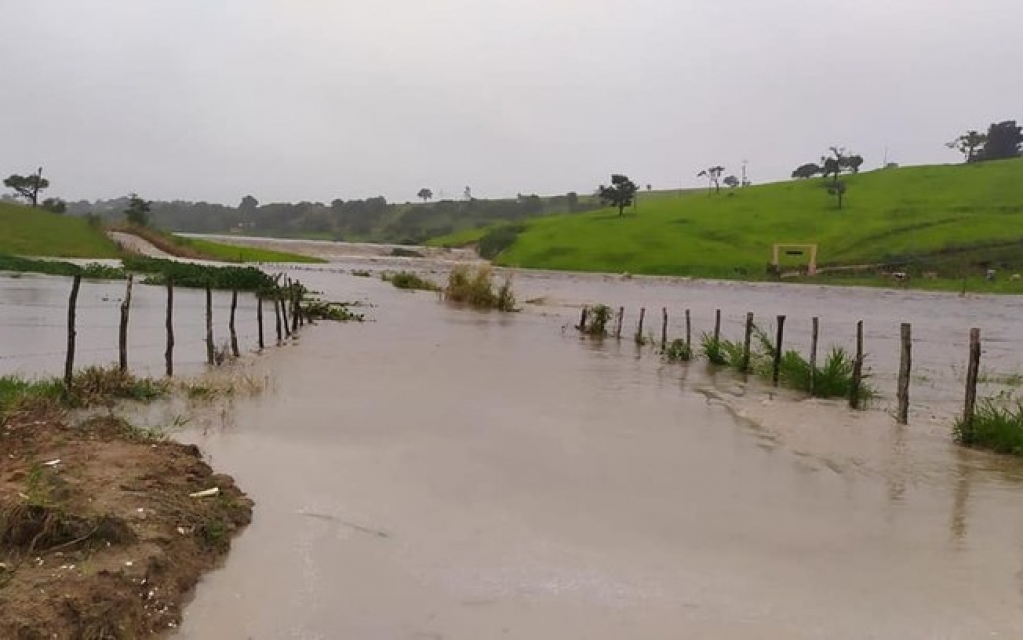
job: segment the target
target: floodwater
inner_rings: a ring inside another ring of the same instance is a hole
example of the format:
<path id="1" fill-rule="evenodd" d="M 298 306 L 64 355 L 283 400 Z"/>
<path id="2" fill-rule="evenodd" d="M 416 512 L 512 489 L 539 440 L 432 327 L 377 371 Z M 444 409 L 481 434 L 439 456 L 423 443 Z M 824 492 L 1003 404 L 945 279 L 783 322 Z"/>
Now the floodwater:
<path id="1" fill-rule="evenodd" d="M 1017 298 L 976 298 L 914 293 L 537 273 L 514 275 L 519 300 L 545 298 L 518 314 L 479 313 L 442 304 L 434 294 L 399 292 L 376 278 L 354 278 L 335 265 L 294 274 L 330 298 L 372 300 L 367 324 L 309 326 L 291 347 L 271 350 L 250 365 L 275 381 L 262 396 L 236 400 L 229 410 L 198 414 L 179 438 L 199 444 L 217 470 L 232 474 L 256 502 L 255 521 L 236 541 L 224 568 L 204 578 L 175 638 L 587 639 L 654 638 L 1014 638 L 1023 636 L 1023 465 L 1015 460 L 960 449 L 950 442 L 951 419 L 960 406 L 968 329 L 979 325 L 986 339 L 983 366 L 990 378 L 1023 370 L 1023 323 Z M 632 333 L 639 306 L 648 308 L 648 328 L 659 335 L 661 306 L 670 308 L 670 337 L 679 336 L 683 309 L 692 308 L 696 334 L 710 329 L 715 307 L 724 310 L 724 335 L 738 338 L 747 310 L 767 319 L 786 313 L 787 345 L 805 348 L 811 315 L 822 317 L 822 346 L 852 344 L 856 319 L 865 320 L 868 361 L 883 397 L 871 412 L 851 412 L 839 402 L 807 400 L 723 373 L 711 374 L 705 364 L 667 365 L 628 342 L 582 340 L 571 329 L 580 304 L 602 302 L 627 308 L 626 333 Z M 897 428 L 886 412 L 894 391 L 899 322 L 913 323 L 915 343 L 911 425 Z M 0 280 L 0 300 L 7 301 L 12 282 Z M 0 330 L 8 345 L 5 305 Z M 1012 389 L 991 383 L 984 393 Z"/>

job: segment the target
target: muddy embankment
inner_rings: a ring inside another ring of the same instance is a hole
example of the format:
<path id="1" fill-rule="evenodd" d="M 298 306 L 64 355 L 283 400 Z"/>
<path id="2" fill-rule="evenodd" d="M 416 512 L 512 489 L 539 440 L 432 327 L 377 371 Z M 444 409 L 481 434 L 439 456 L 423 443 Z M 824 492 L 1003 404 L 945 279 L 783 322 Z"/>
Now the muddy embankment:
<path id="1" fill-rule="evenodd" d="M 232 537 L 251 520 L 252 503 L 228 476 L 215 474 L 201 458 L 198 447 L 171 442 L 136 429 L 109 414 L 76 422 L 65 414 L 29 412 L 6 417 L 0 427 L 0 637 L 21 639 L 50 638 L 142 638 L 164 634 L 180 625 L 182 604 L 203 573 L 214 567 L 228 551 Z"/>

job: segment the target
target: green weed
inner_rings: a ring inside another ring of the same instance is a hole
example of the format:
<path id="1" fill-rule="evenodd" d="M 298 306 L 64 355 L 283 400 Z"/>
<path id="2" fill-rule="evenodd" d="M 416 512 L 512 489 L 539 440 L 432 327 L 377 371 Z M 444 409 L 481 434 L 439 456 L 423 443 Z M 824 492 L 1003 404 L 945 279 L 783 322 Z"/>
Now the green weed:
<path id="1" fill-rule="evenodd" d="M 961 444 L 990 450 L 999 453 L 1023 456 L 1023 401 L 1000 402 L 996 399 L 988 398 L 979 402 L 972 420 L 968 422 L 961 418 L 956 421 L 953 431 L 955 440 Z"/>

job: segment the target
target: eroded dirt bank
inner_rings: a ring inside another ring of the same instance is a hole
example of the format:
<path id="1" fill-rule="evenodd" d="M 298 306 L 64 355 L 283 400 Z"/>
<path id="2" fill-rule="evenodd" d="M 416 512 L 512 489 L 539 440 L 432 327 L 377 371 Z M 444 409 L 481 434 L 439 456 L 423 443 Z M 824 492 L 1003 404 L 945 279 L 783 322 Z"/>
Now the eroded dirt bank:
<path id="1" fill-rule="evenodd" d="M 229 549 L 231 538 L 251 520 L 252 503 L 228 476 L 214 474 L 196 447 L 158 439 L 111 416 L 89 419 L 77 424 L 58 413 L 14 415 L 0 425 L 0 637 L 16 639 L 55 638 L 155 638 L 179 626 L 182 603 L 204 572 L 214 567 Z M 198 498 L 189 495 L 215 488 L 216 495 Z"/>

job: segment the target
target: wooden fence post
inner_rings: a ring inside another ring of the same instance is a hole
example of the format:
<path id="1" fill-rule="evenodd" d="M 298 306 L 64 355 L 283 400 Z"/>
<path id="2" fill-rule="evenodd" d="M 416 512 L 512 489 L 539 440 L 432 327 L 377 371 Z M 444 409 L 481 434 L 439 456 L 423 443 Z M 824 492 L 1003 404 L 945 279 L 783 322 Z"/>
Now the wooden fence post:
<path id="1" fill-rule="evenodd" d="M 851 408 L 856 409 L 860 407 L 860 399 L 862 378 L 863 354 L 863 320 L 857 322 L 857 344 L 852 376 L 852 383 L 850 392 L 849 403 Z"/>
<path id="2" fill-rule="evenodd" d="M 974 432 L 973 428 L 981 352 L 980 328 L 972 328 L 970 332 L 969 360 L 967 373 L 965 403 L 963 417 L 962 443 L 966 445 L 972 444 Z"/>
<path id="3" fill-rule="evenodd" d="M 133 276 L 129 274 L 127 280 L 126 291 L 125 296 L 120 306 L 119 343 L 119 370 L 122 374 L 127 372 L 128 365 L 127 358 L 127 339 L 133 280 Z"/>
<path id="4" fill-rule="evenodd" d="M 292 308 L 292 334 L 298 333 L 297 332 L 301 315 L 298 288 L 296 283 L 292 282 L 289 287 Z"/>
<path id="5" fill-rule="evenodd" d="M 282 323 L 280 309 L 280 303 L 279 296 L 275 295 L 273 296 L 276 327 L 276 336 L 278 345 L 282 342 L 283 338 L 282 333 Z"/>
<path id="6" fill-rule="evenodd" d="M 691 343 L 692 332 L 691 331 L 691 314 L 690 309 L 687 308 L 685 311 L 686 343 L 687 349 L 691 351 L 692 346 Z"/>
<path id="7" fill-rule="evenodd" d="M 215 352 L 213 326 L 212 297 L 211 287 L 208 284 L 205 289 L 206 309 L 206 339 L 207 365 L 215 365 Z"/>
<path id="8" fill-rule="evenodd" d="M 641 345 L 644 343 L 643 334 L 643 329 L 645 314 L 645 308 L 641 308 L 639 320 L 637 330 L 635 337 L 636 344 Z"/>
<path id="9" fill-rule="evenodd" d="M 625 308 L 623 306 L 619 307 L 619 308 L 616 326 L 615 335 L 616 339 L 621 339 L 622 332 L 624 319 Z"/>
<path id="10" fill-rule="evenodd" d="M 668 313 L 666 308 L 662 308 L 662 320 L 661 343 L 661 352 L 665 351 L 667 346 L 667 337 L 668 317 Z"/>
<path id="11" fill-rule="evenodd" d="M 774 386 L 778 386 L 780 378 L 780 366 L 783 350 L 783 345 L 784 327 L 786 316 L 780 314 L 777 318 L 777 329 L 775 349 L 772 374 L 772 381 Z"/>
<path id="12" fill-rule="evenodd" d="M 74 362 L 77 331 L 76 330 L 76 307 L 81 281 L 81 275 L 75 275 L 69 300 L 68 312 L 67 335 L 67 348 L 65 364 L 65 371 L 64 380 L 66 393 L 70 393 L 73 377 Z"/>
<path id="13" fill-rule="evenodd" d="M 909 394 L 912 354 L 911 325 L 907 323 L 901 323 L 901 351 L 897 395 L 898 406 L 897 415 L 897 422 L 904 425 L 908 424 Z"/>
<path id="14" fill-rule="evenodd" d="M 168 377 L 173 377 L 173 352 L 175 341 L 173 325 L 173 298 L 174 292 L 172 279 L 168 277 L 166 284 L 167 292 L 166 317 L 165 319 L 166 335 L 165 362 L 165 372 Z"/>
<path id="15" fill-rule="evenodd" d="M 715 313 L 715 321 L 713 337 L 715 342 L 718 342 L 720 339 L 721 323 L 721 310 L 717 309 Z"/>
<path id="16" fill-rule="evenodd" d="M 237 299 L 238 295 L 237 290 L 233 290 L 231 302 L 229 324 L 230 340 L 231 344 L 232 354 L 235 358 L 239 358 L 240 354 L 236 330 L 235 318 L 236 320 Z"/>
<path id="17" fill-rule="evenodd" d="M 576 328 L 579 332 L 584 333 L 586 332 L 586 327 L 588 312 L 588 308 L 584 306 L 581 310 L 579 323 Z"/>
<path id="18" fill-rule="evenodd" d="M 261 293 L 257 293 L 256 297 L 257 301 L 257 311 L 258 339 L 258 345 L 260 352 L 265 348 L 263 314 L 263 298 Z"/>
<path id="19" fill-rule="evenodd" d="M 819 334 L 819 317 L 812 317 L 812 324 L 811 340 L 810 353 L 810 370 L 809 391 L 812 397 L 815 393 L 817 366 L 818 340 Z"/>
<path id="20" fill-rule="evenodd" d="M 287 313 L 285 297 L 284 293 L 279 289 L 278 294 L 280 301 L 280 310 L 283 321 L 284 333 L 286 338 L 290 337 L 291 333 L 289 326 L 289 321 Z"/>
<path id="21" fill-rule="evenodd" d="M 742 371 L 748 373 L 750 369 L 751 351 L 751 343 L 754 324 L 754 314 L 751 312 L 747 312 L 746 323 L 743 352 Z"/>

